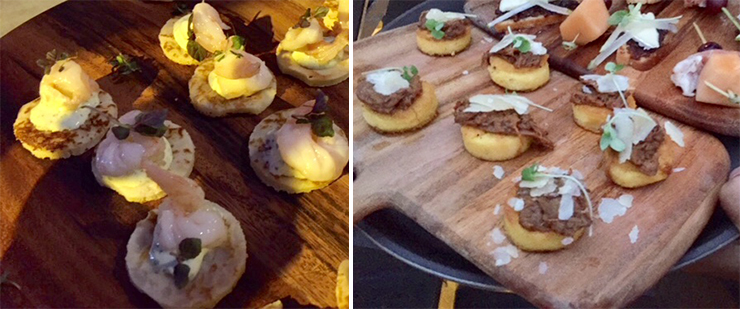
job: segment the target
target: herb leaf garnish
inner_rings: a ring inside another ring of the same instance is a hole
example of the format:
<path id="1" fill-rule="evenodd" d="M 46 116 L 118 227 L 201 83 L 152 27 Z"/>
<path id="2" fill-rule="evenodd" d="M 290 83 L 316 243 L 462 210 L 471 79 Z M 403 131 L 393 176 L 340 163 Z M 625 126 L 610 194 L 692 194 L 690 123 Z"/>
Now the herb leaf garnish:
<path id="1" fill-rule="evenodd" d="M 402 77 L 408 81 L 411 82 L 411 81 L 418 73 L 418 68 L 413 65 L 409 67 L 407 66 L 405 66 L 401 69 L 403 70 Z"/>
<path id="2" fill-rule="evenodd" d="M 47 52 L 44 59 L 39 59 L 35 62 L 38 66 L 44 69 L 44 74 L 46 75 L 50 73 L 51 68 L 57 61 L 64 60 L 70 58 L 69 54 L 65 52 L 58 52 L 54 49 L 48 52 Z M 65 68 L 61 67 L 60 72 Z"/>
<path id="3" fill-rule="evenodd" d="M 608 22 L 609 25 L 615 26 L 621 23 L 624 18 L 629 15 L 629 11 L 625 10 L 621 10 L 614 13 L 609 17 Z"/>
<path id="4" fill-rule="evenodd" d="M 202 245 L 201 239 L 197 238 L 185 238 L 180 242 L 179 247 L 180 252 L 179 257 L 180 259 L 185 260 L 191 259 L 196 257 L 200 254 L 201 250 L 201 243 Z"/>
<path id="5" fill-rule="evenodd" d="M 440 22 L 436 20 L 431 19 L 427 19 L 425 26 L 431 33 L 434 38 L 437 39 L 441 39 L 445 36 L 445 32 L 441 31 L 445 24 L 443 23 L 445 22 Z"/>
<path id="6" fill-rule="evenodd" d="M 529 40 L 521 36 L 515 37 L 512 43 L 512 46 L 517 49 L 522 53 L 526 53 L 531 51 L 531 44 Z"/>
<path id="7" fill-rule="evenodd" d="M 134 58 L 128 55 L 120 53 L 117 56 L 109 60 L 109 63 L 113 66 L 112 73 L 116 75 L 127 75 L 136 72 L 142 72 L 138 64 Z"/>
<path id="8" fill-rule="evenodd" d="M 135 123 L 131 125 L 119 123 L 111 128 L 111 130 L 115 137 L 120 140 L 124 140 L 129 136 L 132 129 L 136 132 L 144 136 L 161 137 L 167 132 L 168 128 L 164 123 L 167 116 L 167 110 L 165 109 L 148 112 L 142 112 L 135 117 Z"/>
<path id="9" fill-rule="evenodd" d="M 314 16 L 316 18 L 324 18 L 329 12 L 330 11 L 329 8 L 322 6 L 320 6 L 315 9 Z"/>
<path id="10" fill-rule="evenodd" d="M 245 38 L 237 35 L 233 36 L 232 37 L 232 43 L 233 41 L 232 47 L 233 49 L 240 50 L 245 48 Z"/>
<path id="11" fill-rule="evenodd" d="M 612 74 L 614 74 L 622 70 L 625 66 L 621 64 L 615 64 L 614 62 L 610 62 L 605 65 L 605 70 L 611 73 Z"/>
<path id="12" fill-rule="evenodd" d="M 329 12 L 329 8 L 321 6 L 316 8 L 313 14 L 310 8 L 307 9 L 305 13 L 301 16 L 299 22 L 292 28 L 307 28 L 311 26 L 310 19 L 311 17 L 320 18 L 324 18 Z"/>
<path id="13" fill-rule="evenodd" d="M 186 286 L 189 280 L 190 267 L 187 265 L 182 263 L 178 263 L 174 268 L 173 274 L 175 286 L 179 289 L 181 289 Z"/>
<path id="14" fill-rule="evenodd" d="M 321 91 L 319 91 L 311 112 L 302 116 L 293 115 L 292 117 L 300 124 L 311 124 L 312 132 L 319 137 L 333 137 L 335 133 L 333 129 L 333 122 L 328 114 L 329 107 L 327 103 L 328 97 Z"/>
<path id="15" fill-rule="evenodd" d="M 191 14 L 188 20 L 188 35 L 187 50 L 188 54 L 196 60 L 201 61 L 205 59 L 208 55 L 208 51 L 195 41 L 195 36 L 194 32 L 191 27 L 193 23 L 193 15 Z"/>

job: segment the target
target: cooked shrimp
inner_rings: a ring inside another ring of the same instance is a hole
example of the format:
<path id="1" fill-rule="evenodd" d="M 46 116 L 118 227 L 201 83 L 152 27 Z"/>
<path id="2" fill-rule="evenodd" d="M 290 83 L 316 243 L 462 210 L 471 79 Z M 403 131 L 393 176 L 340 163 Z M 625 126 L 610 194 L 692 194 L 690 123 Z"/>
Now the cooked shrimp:
<path id="1" fill-rule="evenodd" d="M 131 131 L 128 138 L 120 141 L 110 130 L 97 149 L 94 163 L 101 174 L 114 177 L 127 175 L 142 168 L 142 162 L 147 161 L 160 165 L 164 164 L 166 144 L 163 138 L 158 137 L 144 136 L 136 132 Z M 135 123 L 135 118 L 141 111 L 135 110 L 122 116 L 118 121 L 122 123 L 131 125 Z"/>
<path id="2" fill-rule="evenodd" d="M 79 64 L 69 59 L 64 59 L 56 62 L 51 68 L 49 74 L 44 75 L 41 81 L 40 88 L 40 95 L 42 100 L 52 100 L 62 102 L 63 105 L 71 110 L 77 109 L 79 105 L 89 100 L 93 93 L 99 92 L 99 85 L 84 72 Z"/>
<path id="3" fill-rule="evenodd" d="M 221 21 L 219 14 L 213 7 L 205 3 L 200 3 L 194 6 L 192 13 L 193 15 L 193 31 L 195 35 L 197 43 L 210 52 L 214 52 L 218 50 L 224 50 L 227 44 L 226 36 L 223 31 L 231 28 Z"/>
<path id="4" fill-rule="evenodd" d="M 317 137 L 313 134 L 310 124 L 298 124 L 291 116 L 276 134 L 276 139 L 281 156 L 288 165 L 298 171 L 312 181 L 331 181 L 340 176 L 349 159 L 348 148 L 348 140 L 340 134 L 336 134 L 332 137 Z M 310 101 L 294 110 L 292 115 L 305 115 L 312 110 L 314 101 Z"/>
<path id="5" fill-rule="evenodd" d="M 262 67 L 262 61 L 257 57 L 241 50 L 231 50 L 231 52 L 225 53 L 223 57 L 215 63 L 214 72 L 218 75 L 226 78 L 233 79 L 249 78 L 258 74 Z"/>
<path id="6" fill-rule="evenodd" d="M 174 204 L 174 207 L 184 213 L 194 212 L 205 203 L 205 194 L 201 187 L 194 181 L 188 178 L 173 174 L 168 171 L 163 169 L 157 165 L 147 161 L 143 161 L 142 166 L 149 177 L 160 186 L 160 187 L 168 196 L 167 200 Z"/>
<path id="7" fill-rule="evenodd" d="M 227 239 L 226 227 L 222 215 L 216 210 L 212 208 L 201 208 L 191 213 L 186 214 L 179 212 L 175 203 L 168 199 L 161 204 L 159 209 L 158 218 L 153 237 L 153 243 L 161 249 L 165 251 L 175 251 L 178 247 L 181 241 L 186 238 L 200 238 L 202 248 L 216 247 Z"/>

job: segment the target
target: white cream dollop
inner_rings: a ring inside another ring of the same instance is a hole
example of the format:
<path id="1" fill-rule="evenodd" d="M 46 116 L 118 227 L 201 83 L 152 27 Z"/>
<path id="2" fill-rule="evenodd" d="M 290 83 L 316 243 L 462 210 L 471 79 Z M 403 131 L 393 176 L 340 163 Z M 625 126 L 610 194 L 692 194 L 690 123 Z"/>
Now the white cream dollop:
<path id="1" fill-rule="evenodd" d="M 332 181 L 340 176 L 349 159 L 349 144 L 347 138 L 337 132 L 337 126 L 333 137 L 316 137 L 312 132 L 310 124 L 299 124 L 291 116 L 276 133 L 276 140 L 280 154 L 285 163 L 312 181 Z M 310 101 L 300 107 L 294 109 L 292 115 L 301 116 L 311 112 L 314 102 Z"/>
<path id="2" fill-rule="evenodd" d="M 222 58 L 216 58 L 214 70 L 209 73 L 208 80 L 209 84 L 214 91 L 226 99 L 231 99 L 243 96 L 249 96 L 268 87 L 271 83 L 274 77 L 263 61 L 255 56 L 240 50 L 232 50 L 223 54 Z M 258 67 L 257 72 L 253 72 L 255 67 Z"/>
<path id="3" fill-rule="evenodd" d="M 39 91 L 40 97 L 39 104 L 32 109 L 30 115 L 30 121 L 37 130 L 56 132 L 64 130 L 73 130 L 78 128 L 86 122 L 92 111 L 85 107 L 96 107 L 100 104 L 98 84 L 87 75 L 77 63 L 71 59 L 57 61 L 51 68 L 50 72 L 42 78 Z"/>
<path id="4" fill-rule="evenodd" d="M 398 70 L 381 70 L 370 73 L 366 76 L 367 81 L 373 84 L 373 88 L 377 93 L 388 96 L 402 89 L 410 88 L 410 82 L 402 77 L 402 73 Z"/>

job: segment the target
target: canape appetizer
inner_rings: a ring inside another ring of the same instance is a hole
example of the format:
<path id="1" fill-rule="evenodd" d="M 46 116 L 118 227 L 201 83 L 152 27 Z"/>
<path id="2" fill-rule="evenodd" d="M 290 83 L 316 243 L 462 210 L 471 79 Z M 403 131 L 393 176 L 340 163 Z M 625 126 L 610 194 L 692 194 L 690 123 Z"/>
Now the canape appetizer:
<path id="1" fill-rule="evenodd" d="M 574 120 L 577 125 L 589 131 L 596 133 L 600 133 L 602 128 L 615 108 L 637 108 L 632 92 L 629 90 L 629 78 L 616 74 L 623 66 L 610 63 L 605 66 L 609 73 L 605 75 L 584 75 L 579 78 L 583 84 L 577 87 L 571 97 Z"/>
<path id="2" fill-rule="evenodd" d="M 692 55 L 675 65 L 671 79 L 675 85 L 683 90 L 683 95 L 689 97 L 696 97 L 697 102 L 740 108 L 740 72 L 740 52 L 720 50 L 706 50 Z"/>
<path id="3" fill-rule="evenodd" d="M 265 110 L 273 101 L 277 90 L 277 84 L 274 75 L 260 58 L 245 52 L 244 47 L 244 38 L 237 36 L 231 36 L 226 51 L 217 51 L 212 58 L 202 61 L 195 71 L 189 82 L 190 100 L 197 110 L 206 115 L 213 117 L 218 117 L 236 113 L 245 113 L 258 114 Z"/>
<path id="4" fill-rule="evenodd" d="M 562 22 L 579 4 L 579 2 L 574 0 L 500 0 L 498 9 L 496 13 L 498 17 L 486 25 L 490 28 L 494 28 L 498 32 L 503 32 L 510 28 L 515 30 L 545 26 Z"/>
<path id="5" fill-rule="evenodd" d="M 195 5 L 191 13 L 181 16 L 175 17 L 167 21 L 160 31 L 159 36 L 160 45 L 166 57 L 171 60 L 179 64 L 188 65 L 196 65 L 217 51 L 223 51 L 227 43 L 227 37 L 223 30 L 232 29 L 222 21 L 217 11 L 207 3 L 202 2 Z"/>
<path id="6" fill-rule="evenodd" d="M 281 111 L 271 115 L 261 121 L 254 130 L 249 139 L 249 148 L 250 164 L 261 181 L 276 190 L 291 193 L 304 193 L 325 187 L 341 176 L 343 171 L 349 160 L 348 140 L 344 132 L 331 119 L 328 114 L 327 96 L 320 92 L 316 100 L 308 101 L 300 107 Z"/>
<path id="7" fill-rule="evenodd" d="M 418 24 L 418 28 L 416 34 L 418 48 L 424 53 L 429 55 L 436 56 L 453 55 L 467 48 L 470 44 L 472 36 L 471 31 L 472 26 L 470 21 L 466 19 L 466 14 L 451 12 L 444 12 L 438 9 L 432 9 L 422 13 Z"/>
<path id="8" fill-rule="evenodd" d="M 580 238 L 591 225 L 593 216 L 593 208 L 588 189 L 583 183 L 583 176 L 579 171 L 575 170 L 566 171 L 556 167 L 546 168 L 536 164 L 523 170 L 521 180 L 518 184 L 516 197 L 510 199 L 508 203 L 510 207 L 504 207 L 504 228 L 511 242 L 522 250 L 531 251 L 553 251 L 562 249 Z"/>
<path id="9" fill-rule="evenodd" d="M 609 24 L 617 26 L 610 36 L 601 48 L 598 56 L 590 62 L 588 69 L 592 70 L 616 52 L 616 60 L 618 64 L 628 65 L 638 70 L 647 70 L 662 59 L 663 55 L 667 54 L 670 50 L 660 47 L 664 45 L 669 32 L 678 32 L 677 24 L 682 16 L 660 19 L 656 19 L 652 12 L 645 14 L 641 13 L 642 3 L 630 5 L 628 10 L 616 11 L 609 19 Z"/>
<path id="10" fill-rule="evenodd" d="M 349 7 L 348 0 L 340 0 L 338 1 L 326 1 L 323 6 L 313 11 L 308 9 L 299 22 L 289 30 L 277 48 L 277 59 L 280 70 L 284 73 L 294 77 L 313 87 L 323 87 L 338 84 L 349 77 L 349 28 L 348 13 Z"/>
<path id="11" fill-rule="evenodd" d="M 676 126 L 669 122 L 665 122 L 665 130 L 642 109 L 619 108 L 614 110 L 614 115 L 610 117 L 604 126 L 600 144 L 601 151 L 605 151 L 605 160 L 607 164 L 607 173 L 614 183 L 625 188 L 635 188 L 644 186 L 664 180 L 669 176 L 673 168 L 676 145 L 684 148 L 683 133 Z M 673 142 L 666 140 L 667 134 Z"/>
<path id="12" fill-rule="evenodd" d="M 460 101 L 455 105 L 454 121 L 462 126 L 461 130 L 465 149 L 472 155 L 480 159 L 491 161 L 502 161 L 511 159 L 518 156 L 528 150 L 533 142 L 541 145 L 548 149 L 554 148 L 554 144 L 547 138 L 547 132 L 538 126 L 533 118 L 528 114 L 529 106 L 534 106 L 551 112 L 552 110 L 536 104 L 524 97 L 513 94 L 506 95 L 476 95 L 466 100 Z"/>
<path id="13" fill-rule="evenodd" d="M 585 45 L 599 38 L 608 30 L 609 26 L 608 20 L 610 16 L 608 8 L 604 0 L 583 0 L 567 18 L 561 23 L 559 27 L 562 38 L 564 42 L 568 42 L 576 46 Z"/>
<path id="14" fill-rule="evenodd" d="M 92 164 L 93 173 L 100 184 L 113 190 L 122 195 L 127 201 L 141 203 L 156 200 L 165 196 L 166 192 L 152 179 L 148 177 L 142 165 L 143 162 L 151 162 L 176 175 L 186 177 L 191 173 L 194 165 L 194 155 L 195 147 L 187 131 L 178 125 L 166 120 L 166 110 L 147 112 L 133 110 L 122 116 L 111 129 L 104 140 L 98 146 Z"/>
<path id="15" fill-rule="evenodd" d="M 488 65 L 488 71 L 493 82 L 502 87 L 508 90 L 517 91 L 533 91 L 543 86 L 549 81 L 550 77 L 547 49 L 539 42 L 534 41 L 536 37 L 532 35 L 514 33 L 510 31 L 501 41 L 494 45 L 485 57 Z"/>
<path id="16" fill-rule="evenodd" d="M 400 68 L 385 68 L 363 73 L 363 77 L 359 80 L 355 93 L 362 105 L 362 115 L 366 122 L 374 129 L 380 132 L 395 133 L 419 129 L 433 120 L 437 114 L 438 102 L 433 85 L 420 79 L 417 68 L 413 66 Z"/>
<path id="17" fill-rule="evenodd" d="M 13 127 L 16 138 L 21 142 L 22 146 L 38 158 L 55 160 L 80 155 L 100 142 L 110 126 L 109 118 L 117 117 L 118 110 L 110 95 L 99 88 L 98 84 L 86 74 L 76 62 L 63 53 L 54 51 L 47 53 L 47 59 L 38 61 L 45 66 L 45 74 L 41 80 L 39 92 L 40 97 L 22 106 Z"/>
<path id="18" fill-rule="evenodd" d="M 238 220 L 227 210 L 204 198 L 204 191 L 192 180 L 160 168 L 158 164 L 146 161 L 142 164 L 148 177 L 158 184 L 168 195 L 157 209 L 151 210 L 146 218 L 138 223 L 127 244 L 125 260 L 128 273 L 133 284 L 165 308 L 212 308 L 226 295 L 231 292 L 244 271 L 247 257 L 246 242 L 243 231 Z"/>

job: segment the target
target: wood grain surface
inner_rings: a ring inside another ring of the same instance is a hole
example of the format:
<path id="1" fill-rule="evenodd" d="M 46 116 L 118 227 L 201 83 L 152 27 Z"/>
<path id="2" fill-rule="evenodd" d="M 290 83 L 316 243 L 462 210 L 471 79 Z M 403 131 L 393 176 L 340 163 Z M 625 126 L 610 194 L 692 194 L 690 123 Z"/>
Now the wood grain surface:
<path id="1" fill-rule="evenodd" d="M 38 84 L 44 72 L 34 63 L 52 48 L 77 55 L 76 61 L 112 95 L 122 114 L 135 108 L 144 110 L 168 108 L 170 120 L 184 127 L 191 135 L 196 147 L 195 169 L 191 175 L 205 190 L 206 198 L 223 206 L 239 219 L 248 243 L 247 269 L 233 292 L 220 302 L 222 307 L 259 307 L 279 299 L 289 298 L 289 303 L 322 307 L 336 307 L 334 292 L 337 265 L 349 256 L 348 179 L 347 172 L 329 187 L 308 194 L 292 195 L 278 193 L 260 182 L 248 164 L 248 137 L 257 122 L 271 113 L 302 104 L 313 97 L 313 90 L 291 77 L 280 74 L 273 51 L 289 27 L 295 24 L 306 8 L 320 5 L 322 1 L 264 1 L 213 2 L 215 6 L 247 41 L 246 51 L 260 56 L 277 76 L 278 94 L 273 104 L 262 114 L 210 119 L 198 113 L 189 102 L 187 83 L 195 67 L 177 65 L 165 58 L 159 46 L 157 35 L 161 26 L 172 16 L 173 3 L 130 1 L 73 1 L 62 4 L 31 20 L 0 39 L 0 56 L 2 93 L 0 165 L 0 266 L 22 289 L 3 286 L 0 298 L 0 307 L 154 307 L 158 305 L 131 284 L 124 264 L 125 246 L 135 226 L 156 203 L 144 205 L 129 203 L 114 192 L 97 184 L 90 169 L 92 150 L 79 157 L 59 161 L 37 160 L 14 139 L 12 125 L 20 107 L 38 96 Z M 331 115 L 341 128 L 348 130 L 348 85 L 347 81 L 324 90 L 330 97 Z M 127 77 L 116 81 L 109 75 L 111 68 L 107 60 L 120 52 L 136 56 L 145 69 L 138 77 Z"/>
<path id="2" fill-rule="evenodd" d="M 656 4 L 645 6 L 642 11 L 655 13 L 657 18 L 665 18 L 683 16 L 678 25 L 679 31 L 675 34 L 669 34 L 666 39 L 666 44 L 658 50 L 658 60 L 643 71 L 628 69 L 623 72 L 631 77 L 633 85 L 637 85 L 635 96 L 639 105 L 690 125 L 709 131 L 732 136 L 740 136 L 740 108 L 724 107 L 696 102 L 693 98 L 684 97 L 681 90 L 671 82 L 670 77 L 673 67 L 691 54 L 695 53 L 701 42 L 692 25 L 695 21 L 709 41 L 720 43 L 726 50 L 740 50 L 740 43 L 733 40 L 738 32 L 724 14 L 711 15 L 698 8 L 685 8 L 682 1 L 663 1 Z M 574 78 L 587 73 L 586 68 L 591 60 L 597 56 L 599 50 L 614 28 L 612 27 L 599 39 L 570 52 L 563 48 L 558 24 L 528 30 L 539 37 L 536 39 L 546 46 L 551 56 L 550 61 L 552 67 Z M 465 11 L 478 16 L 473 22 L 482 29 L 486 29 L 485 25 L 496 17 L 496 11 L 499 1 L 483 0 L 466 0 Z M 740 0 L 729 0 L 728 9 L 736 14 L 740 13 Z M 626 8 L 626 0 L 614 0 L 610 12 Z M 603 73 L 603 64 L 595 71 Z M 615 60 L 613 55 L 603 63 Z"/>
<path id="3" fill-rule="evenodd" d="M 598 143 L 599 135 L 582 130 L 574 124 L 569 100 L 571 89 L 580 84 L 574 79 L 553 70 L 550 82 L 538 91 L 524 95 L 535 102 L 554 109 L 552 113 L 533 108 L 530 113 L 549 133 L 556 146 L 551 153 L 535 146 L 521 156 L 510 161 L 495 163 L 478 160 L 464 150 L 459 126 L 453 122 L 453 109 L 455 101 L 480 93 L 504 93 L 502 89 L 492 83 L 480 58 L 495 43 L 486 41 L 483 31 L 474 28 L 471 48 L 453 57 L 433 58 L 419 53 L 415 43 L 415 25 L 409 25 L 356 43 L 354 47 L 354 77 L 359 78 L 362 72 L 386 66 L 417 65 L 422 79 L 435 85 L 440 104 L 439 115 L 428 127 L 416 132 L 397 135 L 382 135 L 369 128 L 359 112 L 353 115 L 355 173 L 353 214 L 355 223 L 374 210 L 386 207 L 396 207 L 501 283 L 537 306 L 546 307 L 620 307 L 640 295 L 662 277 L 689 247 L 703 228 L 715 207 L 718 191 L 727 176 L 730 162 L 725 148 L 715 137 L 684 125 L 679 125 L 685 134 L 686 148 L 678 148 L 676 166 L 687 169 L 672 175 L 664 182 L 634 190 L 623 189 L 612 183 L 606 176 Z M 491 253 L 497 246 L 490 235 L 493 228 L 501 226 L 501 216 L 494 213 L 497 204 L 507 207 L 506 203 L 515 193 L 514 178 L 521 174 L 522 169 L 536 162 L 549 166 L 578 169 L 586 176 L 585 182 L 596 205 L 604 197 L 616 198 L 622 194 L 632 194 L 636 201 L 626 215 L 608 224 L 596 218 L 593 237 L 585 237 L 566 250 L 554 253 L 521 253 L 508 265 L 498 268 Z M 638 243 L 631 244 L 628 234 L 635 224 L 640 229 Z M 492 175 L 494 165 L 502 165 L 506 174 L 501 181 Z M 544 276 L 538 272 L 539 262 L 545 262 L 549 269 Z M 360 102 L 355 98 L 354 109 L 360 110 Z M 665 118 L 655 115 L 662 125 Z"/>

